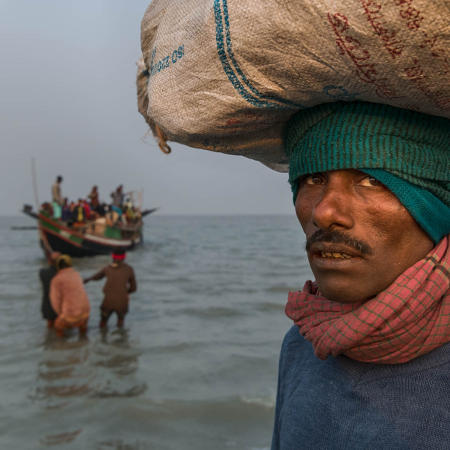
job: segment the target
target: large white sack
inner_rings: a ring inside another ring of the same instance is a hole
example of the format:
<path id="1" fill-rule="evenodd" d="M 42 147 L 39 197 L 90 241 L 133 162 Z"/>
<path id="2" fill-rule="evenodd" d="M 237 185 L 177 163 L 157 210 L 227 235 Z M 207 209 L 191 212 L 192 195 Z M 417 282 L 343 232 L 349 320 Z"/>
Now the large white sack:
<path id="1" fill-rule="evenodd" d="M 138 70 L 138 108 L 159 137 L 199 148 L 242 155 L 258 160 L 278 170 L 284 170 L 286 161 L 281 142 L 285 122 L 295 111 L 321 103 L 342 100 L 361 100 L 382 103 L 448 117 L 450 110 L 448 43 L 450 31 L 448 1 L 441 0 L 153 0 L 146 12 L 141 25 L 141 43 L 143 58 Z"/>

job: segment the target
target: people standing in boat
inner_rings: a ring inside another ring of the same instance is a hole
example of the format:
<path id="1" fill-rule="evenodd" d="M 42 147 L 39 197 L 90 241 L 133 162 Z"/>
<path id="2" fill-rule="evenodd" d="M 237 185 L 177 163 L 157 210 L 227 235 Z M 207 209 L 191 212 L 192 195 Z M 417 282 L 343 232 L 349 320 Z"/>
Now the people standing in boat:
<path id="1" fill-rule="evenodd" d="M 131 200 L 131 198 L 127 198 L 125 203 L 124 206 L 124 213 L 126 220 L 126 222 L 130 223 L 134 221 L 136 217 L 135 210 L 135 209 Z"/>
<path id="2" fill-rule="evenodd" d="M 55 182 L 52 186 L 51 190 L 52 196 L 52 202 L 56 203 L 60 206 L 62 206 L 63 202 L 62 192 L 61 188 L 61 184 L 63 181 L 63 177 L 60 175 L 58 175 Z"/>
<path id="3" fill-rule="evenodd" d="M 62 207 L 61 220 L 65 222 L 70 222 L 72 218 L 72 213 L 68 200 L 67 196 L 64 200 Z"/>
<path id="4" fill-rule="evenodd" d="M 85 208 L 82 199 L 80 198 L 76 204 L 73 210 L 72 217 L 74 226 L 82 226 L 85 224 L 86 216 Z"/>
<path id="5" fill-rule="evenodd" d="M 106 206 L 105 209 L 105 213 L 106 225 L 110 227 L 112 227 L 116 226 L 120 218 L 120 214 L 116 210 L 122 211 L 117 207 L 113 205 L 110 207 Z"/>
<path id="6" fill-rule="evenodd" d="M 115 191 L 113 191 L 110 195 L 112 199 L 112 205 L 113 205 L 121 209 L 124 202 L 123 184 L 122 186 L 122 184 L 117 187 Z"/>
<path id="7" fill-rule="evenodd" d="M 108 320 L 114 312 L 117 316 L 117 326 L 122 327 L 124 323 L 124 319 L 129 309 L 129 295 L 137 290 L 137 285 L 133 268 L 124 262 L 126 255 L 125 251 L 118 250 L 112 254 L 112 263 L 102 269 L 92 276 L 85 279 L 84 283 L 94 280 L 99 280 L 106 277 L 106 282 L 103 288 L 104 298 L 100 308 L 101 314 L 100 328 L 106 327 Z"/>
<path id="8" fill-rule="evenodd" d="M 97 210 L 98 214 L 102 217 L 105 216 L 106 212 L 107 212 L 108 206 L 106 203 L 100 203 Z"/>
<path id="9" fill-rule="evenodd" d="M 59 220 L 62 219 L 62 208 L 58 203 L 54 202 L 53 203 L 52 209 L 53 213 L 52 217 L 55 219 Z"/>
<path id="10" fill-rule="evenodd" d="M 90 194 L 88 196 L 90 204 L 91 209 L 97 212 L 100 204 L 99 199 L 98 186 L 96 185 L 94 185 L 91 190 Z"/>
<path id="11" fill-rule="evenodd" d="M 62 176 L 58 176 L 55 182 L 52 186 L 52 217 L 55 219 L 61 219 L 62 214 L 62 210 L 63 200 L 61 190 L 61 184 L 63 180 Z"/>
<path id="12" fill-rule="evenodd" d="M 54 322 L 54 328 L 59 336 L 63 336 L 66 329 L 78 328 L 80 334 L 85 334 L 87 330 L 87 325 L 90 313 L 90 303 L 80 275 L 72 266 L 72 261 L 69 255 L 62 254 L 56 260 L 56 265 L 57 273 L 50 282 L 50 298 L 51 304 L 57 316 Z"/>
<path id="13" fill-rule="evenodd" d="M 107 223 L 106 217 L 102 216 L 97 216 L 93 221 L 91 226 L 92 228 L 92 232 L 95 234 L 102 236 L 104 235 L 106 229 Z"/>
<path id="14" fill-rule="evenodd" d="M 47 327 L 52 328 L 57 315 L 51 305 L 49 296 L 50 292 L 50 285 L 51 281 L 57 273 L 56 264 L 57 258 L 62 254 L 58 252 L 47 253 L 48 267 L 40 269 L 39 273 L 39 277 L 41 281 L 42 289 L 42 294 L 41 311 L 43 319 L 47 320 Z"/>
<path id="15" fill-rule="evenodd" d="M 91 218 L 91 208 L 89 204 L 85 199 L 81 199 L 81 202 L 84 209 L 85 215 L 85 219 L 88 220 Z"/>

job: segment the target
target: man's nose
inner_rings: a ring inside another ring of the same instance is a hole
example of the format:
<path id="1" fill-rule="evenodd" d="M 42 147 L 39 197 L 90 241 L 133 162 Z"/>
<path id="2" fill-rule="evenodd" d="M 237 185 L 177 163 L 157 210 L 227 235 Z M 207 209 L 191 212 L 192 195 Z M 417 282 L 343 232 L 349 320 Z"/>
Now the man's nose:
<path id="1" fill-rule="evenodd" d="M 318 198 L 313 210 L 312 219 L 315 226 L 322 230 L 341 229 L 351 229 L 353 226 L 353 219 L 351 198 L 343 191 L 332 187 L 328 185 L 324 189 L 321 196 Z"/>

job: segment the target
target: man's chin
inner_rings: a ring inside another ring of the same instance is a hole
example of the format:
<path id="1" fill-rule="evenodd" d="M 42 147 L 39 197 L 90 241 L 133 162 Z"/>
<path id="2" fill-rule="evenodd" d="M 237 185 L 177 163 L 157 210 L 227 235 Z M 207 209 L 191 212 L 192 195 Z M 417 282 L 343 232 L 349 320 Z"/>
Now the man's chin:
<path id="1" fill-rule="evenodd" d="M 360 303 L 365 301 L 374 296 L 367 293 L 360 292 L 354 289 L 346 287 L 329 286 L 325 283 L 320 283 L 320 281 L 317 281 L 321 295 L 329 300 L 334 301 L 341 303 Z"/>

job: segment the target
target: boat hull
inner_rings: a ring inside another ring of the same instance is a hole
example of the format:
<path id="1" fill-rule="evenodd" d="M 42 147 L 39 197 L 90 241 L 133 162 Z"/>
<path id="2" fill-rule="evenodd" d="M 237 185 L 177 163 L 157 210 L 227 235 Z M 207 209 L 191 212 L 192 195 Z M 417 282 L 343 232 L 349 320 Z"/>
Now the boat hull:
<path id="1" fill-rule="evenodd" d="M 109 254 L 118 249 L 129 250 L 134 248 L 142 242 L 141 227 L 137 227 L 129 237 L 122 239 L 117 239 L 100 236 L 97 236 L 91 233 L 78 231 L 63 225 L 59 222 L 40 214 L 38 216 L 41 245 L 45 251 L 50 247 L 52 251 L 56 251 L 76 257 L 92 256 L 104 254 Z"/>

